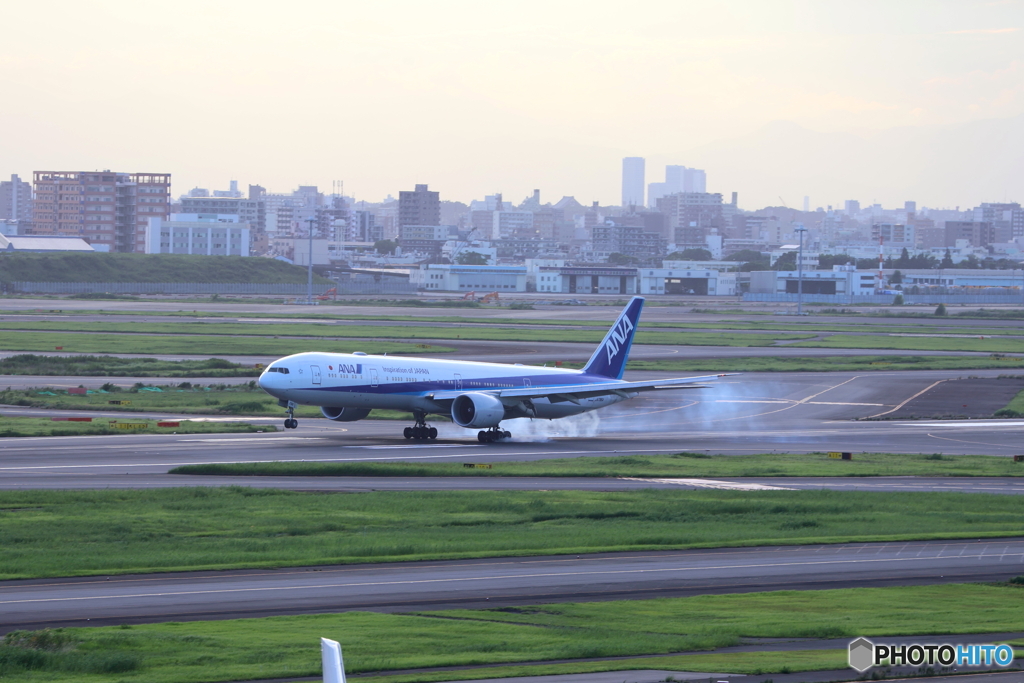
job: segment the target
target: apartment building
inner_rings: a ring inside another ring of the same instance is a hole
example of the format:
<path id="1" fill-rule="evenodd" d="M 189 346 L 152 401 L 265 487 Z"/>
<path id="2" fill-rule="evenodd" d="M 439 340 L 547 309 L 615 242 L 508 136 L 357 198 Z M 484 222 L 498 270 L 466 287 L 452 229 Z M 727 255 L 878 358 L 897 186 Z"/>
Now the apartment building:
<path id="1" fill-rule="evenodd" d="M 170 193 L 171 175 L 159 173 L 123 173 L 108 171 L 98 172 L 36 171 L 33 178 L 34 195 L 33 206 L 34 221 L 33 233 L 39 235 L 71 236 L 82 238 L 98 251 L 131 252 L 144 253 L 146 246 L 146 229 L 150 218 L 166 219 L 170 213 Z"/>

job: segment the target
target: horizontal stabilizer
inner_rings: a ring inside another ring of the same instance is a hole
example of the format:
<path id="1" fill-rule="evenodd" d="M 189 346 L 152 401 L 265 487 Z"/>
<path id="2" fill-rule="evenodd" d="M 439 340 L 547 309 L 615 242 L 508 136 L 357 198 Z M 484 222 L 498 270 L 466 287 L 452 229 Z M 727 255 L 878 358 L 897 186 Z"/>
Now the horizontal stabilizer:
<path id="1" fill-rule="evenodd" d="M 341 648 L 338 642 L 321 637 L 323 683 L 346 683 Z"/>

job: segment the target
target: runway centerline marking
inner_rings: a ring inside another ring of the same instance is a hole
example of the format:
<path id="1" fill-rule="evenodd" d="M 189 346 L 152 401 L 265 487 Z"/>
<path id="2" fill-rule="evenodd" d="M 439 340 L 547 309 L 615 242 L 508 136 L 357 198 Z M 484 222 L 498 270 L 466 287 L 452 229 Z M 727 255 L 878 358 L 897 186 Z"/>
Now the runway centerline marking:
<path id="1" fill-rule="evenodd" d="M 797 490 L 789 488 L 753 483 L 732 482 L 728 481 L 705 479 L 671 478 L 651 478 L 621 477 L 619 478 L 626 481 L 632 481 L 673 484 L 683 486 L 692 486 L 700 488 L 735 490 Z"/>
<path id="2" fill-rule="evenodd" d="M 790 562 L 737 565 L 678 567 L 651 569 L 608 570 L 572 572 L 554 572 L 527 574 L 390 581 L 378 581 L 291 586 L 273 586 L 245 588 L 186 591 L 173 591 L 139 594 L 82 596 L 58 598 L 37 598 L 0 601 L 0 605 L 80 601 L 94 600 L 224 594 L 235 593 L 306 590 L 318 590 L 332 588 L 347 588 L 377 586 L 421 585 L 429 584 L 555 577 L 644 574 L 735 569 L 757 569 L 777 567 L 858 564 L 889 562 L 907 562 L 938 558 L 894 557 L 895 558 L 830 560 L 806 562 Z M 967 556 L 963 559 L 977 557 L 979 561 L 987 556 L 983 551 L 978 556 Z"/>

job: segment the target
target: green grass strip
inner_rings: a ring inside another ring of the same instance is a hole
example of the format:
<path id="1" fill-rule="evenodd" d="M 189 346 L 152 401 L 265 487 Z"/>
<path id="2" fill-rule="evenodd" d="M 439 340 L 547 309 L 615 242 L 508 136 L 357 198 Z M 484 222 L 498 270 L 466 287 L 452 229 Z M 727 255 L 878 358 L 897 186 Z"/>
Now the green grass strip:
<path id="1" fill-rule="evenodd" d="M 572 554 L 635 550 L 1007 536 L 1024 534 L 1024 498 L 1017 496 L 944 493 L 886 493 L 815 491 L 727 491 L 651 489 L 625 492 L 519 491 L 376 492 L 332 495 L 239 487 L 170 489 L 79 491 L 0 491 L 0 580 L 58 576 L 506 556 Z"/>
<path id="2" fill-rule="evenodd" d="M 1024 588 L 1007 584 L 951 584 L 947 585 L 737 594 L 651 600 L 556 604 L 496 609 L 387 614 L 359 612 L 232 620 L 71 629 L 12 634 L 0 648 L 0 675 L 14 683 L 48 681 L 191 683 L 320 675 L 319 637 L 333 638 L 342 644 L 348 674 L 378 673 L 364 679 L 378 683 L 405 683 L 646 669 L 761 674 L 846 668 L 846 652 L 842 649 L 721 653 L 713 649 L 737 644 L 740 638 L 817 638 L 906 636 L 1008 632 L 1024 630 L 1024 613 L 1019 608 Z M 438 672 L 437 667 L 460 667 Z"/>
<path id="3" fill-rule="evenodd" d="M 179 383 L 155 384 L 123 390 L 110 383 L 104 384 L 109 390 L 100 390 L 84 395 L 68 394 L 66 389 L 43 387 L 21 390 L 8 389 L 0 391 L 0 404 L 71 411 L 155 412 L 177 414 L 259 416 L 285 416 L 284 409 L 277 404 L 277 400 L 251 382 L 240 385 L 232 385 L 212 383 L 205 386 L 193 385 L 189 382 Z M 411 420 L 410 413 L 392 410 L 372 410 L 368 419 Z M 295 412 L 296 416 L 307 418 L 323 418 L 320 409 L 314 406 L 299 406 Z M 444 420 L 444 416 L 435 416 L 432 421 Z"/>
<path id="4" fill-rule="evenodd" d="M 303 320 L 318 320 L 325 324 L 342 322 L 360 324 L 379 322 L 408 322 L 446 324 L 541 326 L 588 327 L 605 331 L 612 321 L 572 319 L 568 317 L 557 319 L 490 317 L 393 315 L 383 314 L 356 315 L 349 313 L 316 312 L 302 313 L 237 313 L 198 311 L 119 311 L 53 310 L 0 311 L 0 315 L 45 315 L 60 313 L 65 316 L 108 315 L 113 316 L 180 317 L 220 319 L 226 321 L 252 319 Z M 1024 329 L 1004 327 L 1000 328 L 965 328 L 961 326 L 935 324 L 894 326 L 877 318 L 866 318 L 861 322 L 839 323 L 817 322 L 813 320 L 778 322 L 731 320 L 708 322 L 681 321 L 677 322 L 641 321 L 640 330 L 674 329 L 680 331 L 691 330 L 730 330 L 760 332 L 851 332 L 889 334 L 896 333 L 984 335 L 1023 335 Z M 930 322 L 940 323 L 944 320 L 931 318 Z"/>
<path id="5" fill-rule="evenodd" d="M 586 457 L 488 463 L 489 469 L 466 468 L 462 463 L 348 462 L 283 462 L 206 464 L 185 466 L 171 470 L 173 474 L 252 476 L 467 477 L 637 477 L 643 478 L 752 477 L 792 476 L 798 477 L 945 476 L 984 476 L 1017 477 L 1024 476 L 1024 464 L 1007 457 L 977 455 L 965 456 L 855 453 L 852 460 L 831 459 L 826 453 L 792 454 L 710 455 L 686 452 L 672 455 L 644 455 L 613 457 Z"/>
<path id="6" fill-rule="evenodd" d="M 283 356 L 306 351 L 349 353 L 353 351 L 371 350 L 375 353 L 435 353 L 450 352 L 454 349 L 441 346 L 420 347 L 419 345 L 378 341 L 368 342 L 337 339 L 317 339 L 262 337 L 239 337 L 211 335 L 200 336 L 176 335 L 151 336 L 142 334 L 88 334 L 64 332 L 0 331 L 0 349 L 31 352 L 62 350 L 69 353 L 174 354 L 191 355 L 268 355 Z"/>
<path id="7" fill-rule="evenodd" d="M 1011 401 L 1006 407 L 996 412 L 996 416 L 1014 418 L 1024 417 L 1024 391 L 1020 391 Z"/>
<path id="8" fill-rule="evenodd" d="M 516 340 L 527 342 L 576 342 L 596 344 L 603 339 L 606 330 L 526 329 L 502 327 L 450 327 L 301 323 L 286 325 L 273 324 L 260 326 L 249 323 L 172 323 L 19 321 L 0 323 L 0 345 L 4 345 L 12 330 L 22 334 L 33 331 L 65 330 L 64 337 L 71 337 L 78 333 L 123 333 L 122 343 L 131 344 L 138 335 L 193 335 L 232 336 L 240 342 L 254 343 L 253 337 L 293 338 L 316 337 L 335 339 L 399 339 L 452 340 L 456 339 L 501 341 Z M 796 334 L 774 333 L 673 332 L 637 331 L 635 343 L 650 344 L 736 346 L 769 346 L 779 340 L 796 340 L 814 337 L 814 333 Z"/>
<path id="9" fill-rule="evenodd" d="M 234 363 L 221 359 L 169 361 L 152 358 L 125 358 L 113 356 L 56 356 L 28 354 L 21 354 L 0 359 L 0 375 L 34 375 L 67 377 L 74 376 L 146 377 L 179 378 L 257 377 L 262 371 L 253 366 Z"/>
<path id="10" fill-rule="evenodd" d="M 160 420 L 121 418 L 94 418 L 92 422 L 65 421 L 61 420 L 54 421 L 49 418 L 11 417 L 0 417 L 0 437 L 64 436 L 115 435 L 147 433 L 182 434 L 235 433 L 268 432 L 279 431 L 275 426 L 234 422 L 179 420 L 171 420 L 178 425 L 159 426 Z"/>

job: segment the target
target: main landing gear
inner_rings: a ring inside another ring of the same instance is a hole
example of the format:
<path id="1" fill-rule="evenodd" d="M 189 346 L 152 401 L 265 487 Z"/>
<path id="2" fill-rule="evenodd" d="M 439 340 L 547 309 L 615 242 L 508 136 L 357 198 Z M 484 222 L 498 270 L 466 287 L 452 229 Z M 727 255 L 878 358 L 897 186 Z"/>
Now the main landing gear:
<path id="1" fill-rule="evenodd" d="M 438 432 L 436 428 L 427 426 L 425 422 L 426 414 L 417 412 L 413 414 L 416 421 L 415 426 L 405 428 L 403 434 L 406 439 L 425 440 L 432 440 L 437 438 Z"/>
<path id="2" fill-rule="evenodd" d="M 478 440 L 482 443 L 491 443 L 496 442 L 502 439 L 510 439 L 513 435 L 508 431 L 504 431 L 496 426 L 488 430 L 478 432 Z"/>
<path id="3" fill-rule="evenodd" d="M 287 408 L 287 413 L 288 417 L 284 422 L 285 429 L 296 429 L 298 426 L 298 422 L 294 417 L 294 411 L 297 405 L 294 401 L 286 401 L 288 402 L 278 401 L 282 406 Z"/>

